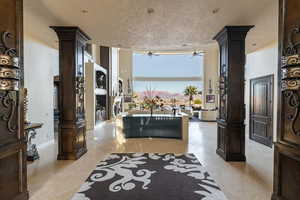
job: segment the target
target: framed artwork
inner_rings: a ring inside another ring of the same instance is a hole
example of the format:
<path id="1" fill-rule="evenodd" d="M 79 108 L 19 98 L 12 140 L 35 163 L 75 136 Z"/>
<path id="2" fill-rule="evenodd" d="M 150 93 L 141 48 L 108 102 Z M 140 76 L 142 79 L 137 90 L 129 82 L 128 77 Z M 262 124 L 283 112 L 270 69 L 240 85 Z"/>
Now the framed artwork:
<path id="1" fill-rule="evenodd" d="M 206 95 L 206 103 L 215 103 L 215 95 Z"/>

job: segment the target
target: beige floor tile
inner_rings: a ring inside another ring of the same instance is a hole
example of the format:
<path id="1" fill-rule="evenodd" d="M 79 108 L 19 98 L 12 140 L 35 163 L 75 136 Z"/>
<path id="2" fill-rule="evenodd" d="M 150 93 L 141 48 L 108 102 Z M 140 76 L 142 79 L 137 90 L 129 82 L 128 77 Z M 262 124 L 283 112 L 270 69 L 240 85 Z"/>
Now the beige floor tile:
<path id="1" fill-rule="evenodd" d="M 28 180 L 30 196 L 30 200 L 68 200 L 73 195 L 95 167 L 96 164 L 108 154 L 114 152 L 151 152 L 194 153 L 214 178 L 220 186 L 229 200 L 269 200 L 272 192 L 273 162 L 273 151 L 272 149 L 257 143 L 246 139 L 246 149 L 247 163 L 232 163 L 223 161 L 215 152 L 217 139 L 216 134 L 216 123 L 191 122 L 189 126 L 190 136 L 188 143 L 179 140 L 167 139 L 126 139 L 122 136 L 121 131 L 113 122 L 107 122 L 97 127 L 96 131 L 88 132 L 88 138 L 87 142 L 88 148 L 88 153 L 76 161 L 57 161 L 57 144 L 49 145 L 40 150 L 41 159 L 34 162 L 28 165 Z"/>

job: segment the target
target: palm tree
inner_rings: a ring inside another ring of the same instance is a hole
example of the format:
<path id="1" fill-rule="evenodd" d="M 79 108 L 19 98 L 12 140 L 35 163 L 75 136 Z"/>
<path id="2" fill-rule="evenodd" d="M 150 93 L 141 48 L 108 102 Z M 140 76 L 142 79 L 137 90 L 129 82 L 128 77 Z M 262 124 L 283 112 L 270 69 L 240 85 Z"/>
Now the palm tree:
<path id="1" fill-rule="evenodd" d="M 193 86 L 187 86 L 184 91 L 184 95 L 187 96 L 189 96 L 189 103 L 191 107 L 191 104 L 193 100 L 194 95 L 197 95 L 198 94 L 198 90 L 197 87 Z"/>

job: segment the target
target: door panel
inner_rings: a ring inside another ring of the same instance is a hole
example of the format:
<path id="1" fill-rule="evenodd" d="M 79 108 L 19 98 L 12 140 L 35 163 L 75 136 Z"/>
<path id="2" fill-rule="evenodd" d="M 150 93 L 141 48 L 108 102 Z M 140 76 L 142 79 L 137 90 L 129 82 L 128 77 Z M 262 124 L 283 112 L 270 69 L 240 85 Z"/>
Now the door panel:
<path id="1" fill-rule="evenodd" d="M 249 116 L 250 122 L 250 139 L 254 140 L 260 143 L 271 147 L 273 138 L 273 103 L 273 75 L 269 75 L 271 76 L 266 76 L 253 79 L 250 80 L 250 118 Z"/>
<path id="2" fill-rule="evenodd" d="M 278 79 L 278 107 L 277 114 L 278 118 L 277 131 L 277 139 L 275 143 L 274 160 L 274 166 L 273 191 L 272 200 L 299 200 L 300 182 L 300 100 L 300 44 L 299 46 L 300 40 L 300 0 L 279 0 L 279 10 L 278 59 Z"/>

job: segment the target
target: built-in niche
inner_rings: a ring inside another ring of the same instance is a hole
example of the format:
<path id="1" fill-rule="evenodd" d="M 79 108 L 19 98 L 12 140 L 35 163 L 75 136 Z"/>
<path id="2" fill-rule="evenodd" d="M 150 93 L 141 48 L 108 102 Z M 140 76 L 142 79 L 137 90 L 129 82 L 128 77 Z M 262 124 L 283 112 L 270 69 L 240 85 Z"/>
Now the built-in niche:
<path id="1" fill-rule="evenodd" d="M 100 71 L 96 71 L 96 88 L 99 89 L 106 89 L 106 74 L 104 72 Z"/>
<path id="2" fill-rule="evenodd" d="M 55 76 L 54 79 L 54 83 L 53 100 L 54 116 L 54 127 L 55 139 L 57 139 L 59 127 L 59 120 L 60 116 L 59 105 L 59 87 L 60 81 L 59 76 Z"/>
<path id="3" fill-rule="evenodd" d="M 95 126 L 101 122 L 108 119 L 108 96 L 107 87 L 108 89 L 107 80 L 107 70 L 102 67 L 94 62 L 90 61 L 85 63 L 85 72 L 86 76 L 85 83 L 86 110 L 86 121 L 88 130 L 94 130 Z"/>
<path id="4" fill-rule="evenodd" d="M 118 81 L 119 87 L 119 96 L 123 95 L 123 81 L 119 79 L 119 83 Z"/>
<path id="5" fill-rule="evenodd" d="M 96 95 L 95 100 L 95 122 L 96 124 L 100 122 L 105 121 L 107 119 L 106 108 L 106 95 Z"/>

